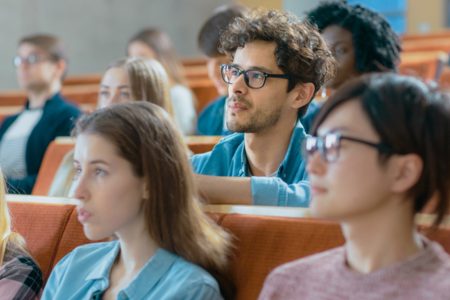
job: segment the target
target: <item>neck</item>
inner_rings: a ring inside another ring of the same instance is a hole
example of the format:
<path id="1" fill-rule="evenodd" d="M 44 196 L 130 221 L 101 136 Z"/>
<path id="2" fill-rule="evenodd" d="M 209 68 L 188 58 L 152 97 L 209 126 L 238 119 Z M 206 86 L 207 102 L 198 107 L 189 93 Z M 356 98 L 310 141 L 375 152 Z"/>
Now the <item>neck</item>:
<path id="1" fill-rule="evenodd" d="M 44 106 L 46 101 L 52 96 L 58 92 L 61 88 L 61 84 L 59 81 L 55 81 L 46 88 L 45 89 L 37 90 L 27 90 L 27 94 L 29 102 L 29 107 L 32 108 L 39 108 Z"/>
<path id="2" fill-rule="evenodd" d="M 276 172 L 279 166 L 285 157 L 290 141 L 293 130 L 298 119 L 286 118 L 284 120 L 280 120 L 275 126 L 257 133 L 245 133 L 245 150 L 251 172 L 254 176 L 269 176 Z"/>
<path id="3" fill-rule="evenodd" d="M 121 265 L 125 271 L 126 275 L 136 274 L 155 253 L 157 251 L 158 247 L 157 243 L 151 238 L 148 232 L 145 228 L 145 226 L 141 226 L 141 230 L 136 230 L 133 232 L 123 232 L 117 233 L 119 238 L 120 248 L 120 254 L 117 263 Z"/>
<path id="4" fill-rule="evenodd" d="M 353 219 L 342 223 L 342 228 L 346 241 L 345 245 L 347 262 L 350 268 L 362 273 L 369 273 L 389 266 L 402 261 L 419 252 L 423 248 L 420 238 L 415 229 L 411 203 L 413 202 L 404 199 L 396 201 L 393 199 L 388 200 L 394 204 L 379 208 L 357 219 Z"/>

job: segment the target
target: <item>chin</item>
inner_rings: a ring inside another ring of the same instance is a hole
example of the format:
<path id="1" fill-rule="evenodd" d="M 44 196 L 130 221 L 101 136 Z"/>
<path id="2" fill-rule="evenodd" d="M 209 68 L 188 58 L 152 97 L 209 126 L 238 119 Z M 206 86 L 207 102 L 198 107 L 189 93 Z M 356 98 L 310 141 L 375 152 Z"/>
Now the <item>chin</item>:
<path id="1" fill-rule="evenodd" d="M 103 240 L 112 236 L 112 234 L 108 232 L 108 233 L 105 232 L 97 229 L 89 228 L 88 226 L 84 226 L 83 228 L 85 236 L 90 240 L 92 241 L 96 241 Z"/>

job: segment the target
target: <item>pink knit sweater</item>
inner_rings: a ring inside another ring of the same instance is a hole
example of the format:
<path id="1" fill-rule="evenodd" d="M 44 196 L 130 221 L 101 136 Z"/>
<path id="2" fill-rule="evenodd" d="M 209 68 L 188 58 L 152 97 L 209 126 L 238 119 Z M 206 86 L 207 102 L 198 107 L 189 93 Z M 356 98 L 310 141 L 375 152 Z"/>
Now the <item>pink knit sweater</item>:
<path id="1" fill-rule="evenodd" d="M 398 263 L 389 267 L 375 271 L 369 274 L 363 274 L 353 271 L 347 266 L 345 256 L 345 249 L 342 247 L 334 249 L 286 264 L 274 270 L 267 278 L 259 298 L 260 300 L 273 299 L 304 299 L 325 300 L 348 299 L 368 300 L 377 299 L 428 299 L 433 300 L 450 299 L 450 256 L 435 242 L 425 241 L 425 248 L 419 253 L 403 262 Z"/>

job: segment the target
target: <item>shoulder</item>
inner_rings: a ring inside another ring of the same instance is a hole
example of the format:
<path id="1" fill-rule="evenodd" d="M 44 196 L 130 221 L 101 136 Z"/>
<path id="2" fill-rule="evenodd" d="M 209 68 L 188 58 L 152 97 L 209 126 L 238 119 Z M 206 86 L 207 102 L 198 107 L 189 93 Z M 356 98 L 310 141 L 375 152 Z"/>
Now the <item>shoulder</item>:
<path id="1" fill-rule="evenodd" d="M 226 163 L 228 166 L 234 155 L 239 149 L 240 146 L 243 146 L 244 137 L 243 133 L 235 133 L 230 135 L 223 137 L 214 147 L 210 152 L 199 154 L 192 156 L 191 161 L 195 169 L 201 168 L 209 161 L 213 161 L 214 164 L 221 163 Z"/>
<path id="2" fill-rule="evenodd" d="M 199 294 L 203 293 L 220 295 L 220 291 L 219 286 L 217 282 L 212 275 L 211 275 L 205 270 L 199 266 L 187 261 L 181 257 L 177 256 L 166 277 L 166 280 L 170 281 L 174 285 L 178 285 L 181 290 L 185 289 L 187 294 Z"/>
<path id="3" fill-rule="evenodd" d="M 56 114 L 61 115 L 61 113 L 63 117 L 68 116 L 77 117 L 82 114 L 81 113 L 80 109 L 76 106 L 61 96 L 59 95 L 55 95 L 51 100 L 51 101 L 50 105 L 45 106 L 44 110 L 48 113 L 52 113 L 53 112 Z"/>
<path id="4" fill-rule="evenodd" d="M 204 108 L 200 114 L 200 117 L 207 114 L 215 112 L 218 110 L 222 110 L 223 112 L 226 99 L 226 96 L 219 96 L 219 97 L 213 100 Z"/>
<path id="5" fill-rule="evenodd" d="M 281 280 L 285 281 L 298 280 L 301 278 L 306 278 L 310 279 L 316 275 L 321 278 L 327 271 L 334 270 L 337 264 L 339 264 L 344 256 L 344 251 L 343 247 L 340 247 L 318 253 L 292 262 L 284 264 L 272 271 L 267 280 L 277 281 Z"/>
<path id="6" fill-rule="evenodd" d="M 43 285 L 43 278 L 41 270 L 35 261 L 25 252 L 15 248 L 8 247 L 4 263 L 0 268 L 0 281 L 6 281 L 11 283 L 11 287 L 15 286 L 16 287 L 21 286 L 17 291 L 16 295 L 22 294 L 25 295 L 38 295 Z"/>
<path id="7" fill-rule="evenodd" d="M 117 245 L 115 241 L 111 242 L 93 243 L 80 246 L 74 249 L 58 262 L 55 268 L 56 271 L 61 270 L 67 270 L 68 268 L 83 269 L 87 267 L 91 267 L 100 262 L 105 256 L 113 251 Z"/>

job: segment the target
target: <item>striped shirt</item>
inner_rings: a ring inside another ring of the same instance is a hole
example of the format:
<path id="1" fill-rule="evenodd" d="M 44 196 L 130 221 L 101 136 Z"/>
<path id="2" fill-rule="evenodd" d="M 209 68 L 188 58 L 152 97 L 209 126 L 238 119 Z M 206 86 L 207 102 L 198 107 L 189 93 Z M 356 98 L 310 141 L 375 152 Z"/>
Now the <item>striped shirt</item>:
<path id="1" fill-rule="evenodd" d="M 30 300 L 39 299 L 40 294 L 43 286 L 43 282 L 42 273 L 38 266 L 28 254 L 21 250 L 15 247 L 11 247 L 8 245 L 5 255 L 3 265 L 0 266 L 0 299 L 13 299 Z"/>
<path id="2" fill-rule="evenodd" d="M 23 179 L 27 174 L 27 169 L 25 155 L 26 148 L 29 137 L 32 131 L 42 116 L 43 110 L 41 109 L 25 109 L 7 130 L 0 144 L 0 165 L 5 176 L 12 179 Z"/>

